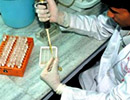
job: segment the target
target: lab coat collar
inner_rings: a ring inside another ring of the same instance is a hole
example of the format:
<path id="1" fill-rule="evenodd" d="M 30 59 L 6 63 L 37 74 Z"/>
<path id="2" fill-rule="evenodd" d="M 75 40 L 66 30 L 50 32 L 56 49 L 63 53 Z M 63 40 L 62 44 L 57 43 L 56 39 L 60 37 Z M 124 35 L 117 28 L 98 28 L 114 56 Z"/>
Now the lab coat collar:
<path id="1" fill-rule="evenodd" d="M 101 58 L 99 71 L 98 78 L 98 82 L 100 82 L 108 71 L 108 70 L 112 68 L 113 64 L 114 65 L 118 55 L 120 44 L 121 39 L 120 34 L 120 28 L 121 27 L 117 26 L 108 44 L 107 48 L 106 48 L 104 53 L 103 54 Z"/>

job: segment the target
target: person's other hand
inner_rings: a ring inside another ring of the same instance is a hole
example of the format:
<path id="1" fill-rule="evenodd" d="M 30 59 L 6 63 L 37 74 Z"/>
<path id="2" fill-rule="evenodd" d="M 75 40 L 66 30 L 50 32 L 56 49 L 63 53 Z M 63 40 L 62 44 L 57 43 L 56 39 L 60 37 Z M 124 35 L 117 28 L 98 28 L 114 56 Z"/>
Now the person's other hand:
<path id="1" fill-rule="evenodd" d="M 41 79 L 45 81 L 55 92 L 56 90 L 60 84 L 60 78 L 58 72 L 58 58 L 51 58 L 50 60 L 42 72 L 40 76 L 41 76 Z"/>

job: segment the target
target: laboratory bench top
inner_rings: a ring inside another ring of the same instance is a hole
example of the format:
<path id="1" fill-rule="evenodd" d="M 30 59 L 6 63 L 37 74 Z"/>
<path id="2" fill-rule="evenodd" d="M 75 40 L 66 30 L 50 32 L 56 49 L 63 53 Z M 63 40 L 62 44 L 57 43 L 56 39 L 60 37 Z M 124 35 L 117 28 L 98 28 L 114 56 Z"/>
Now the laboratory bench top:
<path id="1" fill-rule="evenodd" d="M 40 78 L 40 74 L 42 70 L 43 69 L 39 67 L 39 59 L 40 47 L 42 46 L 46 46 L 48 45 L 47 40 L 47 38 L 45 37 L 41 39 L 37 37 L 36 38 L 36 34 L 40 32 L 43 28 L 39 24 L 39 23 L 36 17 L 34 21 L 31 25 L 30 25 L 24 28 L 17 29 L 9 27 L 10 26 L 5 25 L 0 15 L 0 43 L 2 40 L 2 35 L 4 34 L 22 36 L 33 37 L 34 41 L 34 47 L 31 54 L 23 77 L 9 76 L 0 74 L 0 100 L 39 100 L 43 98 L 43 99 L 47 100 L 53 93 L 52 89 L 43 81 Z M 85 64 L 86 64 L 93 58 L 102 50 L 104 49 L 107 43 L 107 40 L 101 41 L 85 36 L 80 35 L 73 33 L 64 33 L 60 31 L 56 31 L 58 32 L 53 35 L 51 35 L 51 37 L 52 45 L 57 47 L 58 48 L 59 66 L 61 66 L 63 71 L 59 71 L 59 74 L 62 81 L 64 83 L 68 82 L 74 75 L 83 68 Z"/>

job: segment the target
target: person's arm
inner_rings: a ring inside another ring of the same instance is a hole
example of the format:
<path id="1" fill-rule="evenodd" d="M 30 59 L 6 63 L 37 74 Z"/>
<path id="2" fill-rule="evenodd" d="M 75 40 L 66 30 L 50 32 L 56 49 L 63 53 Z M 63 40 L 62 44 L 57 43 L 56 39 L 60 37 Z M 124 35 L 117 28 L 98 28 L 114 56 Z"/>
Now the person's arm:
<path id="1" fill-rule="evenodd" d="M 54 0 L 47 0 L 48 2 L 48 10 L 47 8 L 46 10 L 44 5 L 39 5 L 36 7 L 36 11 L 38 15 L 39 19 L 42 22 L 46 22 L 44 21 L 50 20 L 50 22 L 54 22 L 57 23 L 62 26 L 66 28 L 67 30 L 75 32 L 83 35 L 87 35 L 98 39 L 100 40 L 108 38 L 113 32 L 115 28 L 116 25 L 112 19 L 110 19 L 105 15 L 106 16 L 102 15 L 99 15 L 98 17 L 94 15 L 90 16 L 71 14 L 64 11 L 60 11 L 57 6 Z"/>
<path id="2" fill-rule="evenodd" d="M 69 17 L 67 18 L 71 18 L 69 20 L 69 26 L 68 30 L 71 31 L 84 35 L 89 35 L 87 36 L 93 37 L 100 40 L 108 38 L 114 31 L 117 24 L 111 19 L 106 16 L 106 13 L 102 14 L 98 16 L 93 15 L 89 16 L 85 15 L 80 15 L 68 14 Z"/>
<path id="3" fill-rule="evenodd" d="M 61 83 L 60 78 L 58 72 L 58 58 L 54 58 L 50 59 L 50 60 L 47 65 L 43 70 L 41 74 L 41 79 L 47 83 L 57 94 L 61 95 L 61 100 L 78 100 L 76 99 L 83 100 L 129 100 L 130 98 L 130 73 L 127 73 L 125 77 L 124 76 L 124 81 L 112 89 L 111 90 L 109 93 L 105 93 L 101 92 L 99 93 L 94 91 L 90 91 L 84 90 L 77 88 L 66 86 L 66 85 Z M 52 69 L 48 71 L 48 67 L 49 68 L 52 67 Z"/>
<path id="4" fill-rule="evenodd" d="M 94 91 L 89 91 L 76 88 L 66 86 L 63 91 L 62 93 L 61 100 L 77 100 L 77 98 L 80 100 L 129 100 L 130 98 L 130 73 L 126 74 L 126 75 L 123 82 L 118 85 L 112 89 L 111 90 L 109 93 L 98 93 Z"/>

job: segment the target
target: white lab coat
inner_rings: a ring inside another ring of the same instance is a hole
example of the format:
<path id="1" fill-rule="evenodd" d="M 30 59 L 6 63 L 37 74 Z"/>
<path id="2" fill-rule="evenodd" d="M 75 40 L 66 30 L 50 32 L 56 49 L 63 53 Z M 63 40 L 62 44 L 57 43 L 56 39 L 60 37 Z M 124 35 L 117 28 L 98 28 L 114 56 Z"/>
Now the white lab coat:
<path id="1" fill-rule="evenodd" d="M 78 15 L 71 15 L 70 13 L 70 26 L 69 30 L 73 31 L 77 33 L 90 36 L 100 40 L 107 38 L 111 35 L 111 38 L 105 51 L 101 58 L 100 64 L 97 66 L 95 66 L 84 72 L 80 74 L 79 79 L 80 82 L 83 89 L 80 89 L 67 86 L 63 91 L 62 95 L 61 96 L 61 100 L 130 100 L 130 43 L 127 43 L 127 47 L 126 45 L 120 52 L 121 37 L 120 33 L 127 32 L 125 33 L 129 32 L 127 31 L 120 30 L 119 26 L 111 19 L 103 15 L 97 16 L 99 17 L 93 16 L 85 16 L 85 17 Z M 130 36 L 129 39 L 130 41 Z"/>

